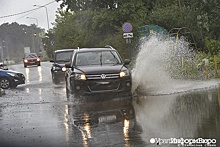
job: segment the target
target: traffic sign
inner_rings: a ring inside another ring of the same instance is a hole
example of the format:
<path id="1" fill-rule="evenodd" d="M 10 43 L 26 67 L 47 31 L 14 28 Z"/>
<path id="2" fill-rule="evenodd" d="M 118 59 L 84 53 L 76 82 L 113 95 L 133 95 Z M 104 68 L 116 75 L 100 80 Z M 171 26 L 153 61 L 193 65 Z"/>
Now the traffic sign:
<path id="1" fill-rule="evenodd" d="M 40 38 L 45 38 L 45 33 L 44 32 L 40 32 L 39 35 Z"/>
<path id="2" fill-rule="evenodd" d="M 133 33 L 123 33 L 123 38 L 133 38 Z"/>
<path id="3" fill-rule="evenodd" d="M 123 32 L 128 33 L 132 31 L 132 27 L 131 23 L 127 22 L 125 22 L 122 26 L 122 28 Z"/>

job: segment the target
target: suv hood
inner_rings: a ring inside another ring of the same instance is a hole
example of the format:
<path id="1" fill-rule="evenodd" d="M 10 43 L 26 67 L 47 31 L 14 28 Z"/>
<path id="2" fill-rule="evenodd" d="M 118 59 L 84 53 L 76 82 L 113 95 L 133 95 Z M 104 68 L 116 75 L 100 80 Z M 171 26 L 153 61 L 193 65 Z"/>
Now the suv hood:
<path id="1" fill-rule="evenodd" d="M 65 63 L 59 63 L 61 62 L 57 63 L 57 62 L 52 65 L 56 66 L 61 67 L 61 68 L 65 66 Z"/>
<path id="2" fill-rule="evenodd" d="M 80 67 L 76 68 L 84 73 L 89 74 L 97 74 L 108 73 L 110 74 L 115 73 L 119 73 L 123 67 L 123 65 L 98 65 L 96 66 L 82 66 L 79 68 Z"/>

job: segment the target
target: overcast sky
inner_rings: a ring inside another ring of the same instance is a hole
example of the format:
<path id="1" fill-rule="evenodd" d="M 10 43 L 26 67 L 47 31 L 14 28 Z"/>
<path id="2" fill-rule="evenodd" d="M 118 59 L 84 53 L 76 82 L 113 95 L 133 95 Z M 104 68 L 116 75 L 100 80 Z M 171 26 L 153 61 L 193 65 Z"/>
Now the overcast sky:
<path id="1" fill-rule="evenodd" d="M 20 24 L 24 24 L 29 26 L 32 24 L 37 24 L 38 22 L 38 26 L 46 30 L 47 30 L 48 27 L 47 18 L 46 8 L 44 7 L 41 8 L 37 10 L 26 13 L 24 13 L 22 12 L 28 11 L 34 9 L 39 7 L 35 7 L 32 5 L 37 5 L 42 6 L 50 3 L 52 3 L 46 6 L 47 7 L 49 22 L 49 27 L 51 28 L 53 27 L 51 23 L 53 23 L 55 20 L 55 16 L 57 9 L 58 7 L 59 9 L 59 4 L 53 0 L 0 0 L 0 25 L 2 25 L 4 23 L 9 23 L 16 22 Z M 17 15 L 15 14 L 21 13 L 23 14 Z M 14 16 L 9 16 L 12 15 Z"/>

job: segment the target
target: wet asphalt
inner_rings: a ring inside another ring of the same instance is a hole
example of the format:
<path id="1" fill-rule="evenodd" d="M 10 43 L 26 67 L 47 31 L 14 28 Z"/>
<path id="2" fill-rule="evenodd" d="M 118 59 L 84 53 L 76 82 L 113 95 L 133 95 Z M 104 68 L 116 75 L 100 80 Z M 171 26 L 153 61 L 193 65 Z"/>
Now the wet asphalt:
<path id="1" fill-rule="evenodd" d="M 193 144 L 199 146 L 220 146 L 220 90 L 218 85 L 215 85 L 210 88 L 206 88 L 188 92 L 173 94 L 155 95 L 139 94 L 133 97 L 131 102 L 127 98 L 113 97 L 106 99 L 106 96 L 96 97 L 91 97 L 82 101 L 74 101 L 74 96 L 67 100 L 65 90 L 65 82 L 58 85 L 52 85 L 50 70 L 52 64 L 44 61 L 40 67 L 35 66 L 24 68 L 22 64 L 9 66 L 9 68 L 23 73 L 26 78 L 26 84 L 18 86 L 16 89 L 9 89 L 5 91 L 7 93 L 0 98 L 0 146 L 49 146 L 96 147 L 125 147 L 166 146 L 174 146 L 187 145 L 188 139 L 197 139 L 197 143 Z M 183 142 L 175 142 L 175 139 L 182 141 Z M 206 144 L 207 140 L 211 144 Z"/>

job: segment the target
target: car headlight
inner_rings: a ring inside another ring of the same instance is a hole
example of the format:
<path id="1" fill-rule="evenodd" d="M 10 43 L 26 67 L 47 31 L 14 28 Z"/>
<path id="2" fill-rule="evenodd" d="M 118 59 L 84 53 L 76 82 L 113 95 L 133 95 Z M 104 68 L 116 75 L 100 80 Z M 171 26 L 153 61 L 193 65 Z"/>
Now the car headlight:
<path id="1" fill-rule="evenodd" d="M 129 76 L 129 71 L 127 70 L 123 70 L 125 71 L 121 71 L 119 74 L 121 78 L 127 76 Z"/>
<path id="2" fill-rule="evenodd" d="M 27 63 L 29 61 L 25 59 L 24 62 Z"/>
<path id="3" fill-rule="evenodd" d="M 37 61 L 40 61 L 40 58 L 37 58 Z"/>
<path id="4" fill-rule="evenodd" d="M 75 79 L 78 80 L 86 80 L 86 75 L 84 74 L 75 74 Z"/>
<path id="5" fill-rule="evenodd" d="M 66 66 L 62 67 L 62 71 L 64 72 L 68 69 L 65 67 Z"/>

